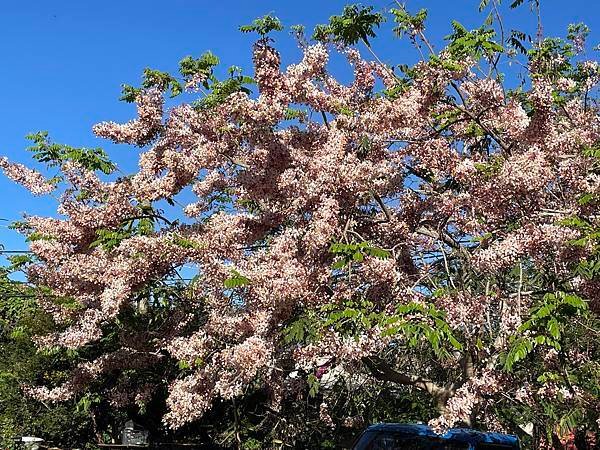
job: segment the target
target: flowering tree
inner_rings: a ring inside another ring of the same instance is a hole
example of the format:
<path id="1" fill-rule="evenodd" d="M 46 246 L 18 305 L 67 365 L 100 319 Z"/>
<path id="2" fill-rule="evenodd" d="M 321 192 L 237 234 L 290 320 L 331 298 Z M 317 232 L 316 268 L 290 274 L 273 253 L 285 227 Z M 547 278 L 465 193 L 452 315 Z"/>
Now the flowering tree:
<path id="1" fill-rule="evenodd" d="M 51 143 L 45 134 L 33 135 L 33 150 L 38 161 L 61 167 L 61 177 L 50 181 L 28 168 L 1 160 L 6 175 L 40 195 L 59 189 L 59 218 L 28 216 L 17 227 L 28 236 L 34 258 L 24 263 L 30 282 L 39 287 L 39 302 L 64 329 L 38 338 L 40 347 L 95 348 L 89 360 L 77 366 L 66 384 L 26 388 L 37 398 L 56 401 L 76 396 L 93 383 L 119 373 L 106 392 L 118 404 L 149 401 L 159 379 L 132 380 L 130 374 L 176 360 L 179 370 L 170 370 L 165 422 L 174 429 L 202 417 L 217 399 L 232 400 L 245 394 L 249 386 L 264 386 L 275 412 L 290 396 L 316 395 L 321 384 L 321 419 L 329 424 L 354 417 L 331 417 L 325 388 L 335 382 L 365 384 L 389 381 L 430 395 L 439 413 L 431 423 L 437 430 L 476 420 L 490 428 L 531 424 L 570 429 L 582 421 L 592 425 L 598 418 L 598 364 L 598 215 L 600 124 L 594 90 L 600 78 L 598 63 L 577 57 L 587 31 L 583 25 L 569 27 L 569 41 L 538 38 L 527 51 L 527 36 L 519 32 L 497 37 L 492 25 L 469 31 L 454 21 L 448 47 L 437 53 L 425 38 L 425 10 L 413 16 L 401 7 L 390 11 L 398 35 L 407 35 L 419 50 L 428 50 L 421 63 L 400 69 L 363 58 L 355 45 L 361 43 L 372 53 L 371 40 L 386 16 L 358 6 L 350 6 L 315 31 L 313 44 L 297 29 L 303 60 L 284 69 L 268 34 L 282 25 L 270 15 L 241 29 L 261 35 L 254 47 L 254 78 L 232 68 L 230 77 L 219 81 L 213 73 L 217 58 L 210 53 L 181 61 L 181 78 L 147 69 L 142 88 L 125 87 L 123 99 L 137 103 L 138 117 L 127 123 L 102 122 L 94 127 L 95 134 L 115 142 L 143 147 L 137 173 L 102 179 L 115 169 L 100 150 L 78 149 Z M 355 75 L 349 86 L 336 80 L 326 69 L 332 51 L 342 53 Z M 511 90 L 498 69 L 501 58 L 513 58 L 526 81 Z M 196 100 L 163 111 L 165 92 L 177 95 L 184 90 L 204 93 Z M 165 218 L 158 208 L 165 201 L 182 209 L 183 214 Z M 191 188 L 197 200 L 183 206 L 176 196 Z M 192 281 L 180 277 L 183 264 L 198 269 Z M 491 2 L 490 24 L 501 27 L 496 2 Z M 502 415 L 506 408 L 523 409 L 519 417 Z"/>

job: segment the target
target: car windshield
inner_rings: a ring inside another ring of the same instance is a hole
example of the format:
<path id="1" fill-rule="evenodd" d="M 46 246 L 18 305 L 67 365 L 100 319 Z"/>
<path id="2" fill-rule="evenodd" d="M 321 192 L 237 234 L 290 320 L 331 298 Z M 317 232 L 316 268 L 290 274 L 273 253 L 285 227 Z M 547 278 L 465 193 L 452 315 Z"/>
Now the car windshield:
<path id="1" fill-rule="evenodd" d="M 421 436 L 408 436 L 405 434 L 385 432 L 366 432 L 356 444 L 353 450 L 465 450 L 469 449 L 468 444 L 440 438 Z"/>

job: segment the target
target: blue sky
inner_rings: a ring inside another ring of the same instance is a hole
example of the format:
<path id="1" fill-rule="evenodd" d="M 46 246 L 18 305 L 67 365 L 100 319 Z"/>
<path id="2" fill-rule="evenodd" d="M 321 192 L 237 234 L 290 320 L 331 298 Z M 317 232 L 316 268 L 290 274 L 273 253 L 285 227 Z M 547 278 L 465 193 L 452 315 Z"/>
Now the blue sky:
<path id="1" fill-rule="evenodd" d="M 256 17 L 272 12 L 287 25 L 302 23 L 310 30 L 315 24 L 326 22 L 330 15 L 339 13 L 347 0 L 305 0 L 301 1 L 249 0 L 210 1 L 196 0 L 105 0 L 101 1 L 61 0 L 29 0 L 25 2 L 4 1 L 0 18 L 0 50 L 3 66 L 0 76 L 2 103 L 4 107 L 0 109 L 0 153 L 17 162 L 30 163 L 25 136 L 29 132 L 47 130 L 55 141 L 77 146 L 103 146 L 123 170 L 132 172 L 136 168 L 137 150 L 122 146 L 113 146 L 94 137 L 91 132 L 92 125 L 103 120 L 126 121 L 133 117 L 134 107 L 118 101 L 121 83 L 138 84 L 144 67 L 173 71 L 182 57 L 188 55 L 196 56 L 209 49 L 221 58 L 223 66 L 237 65 L 250 70 L 252 36 L 242 34 L 236 30 Z M 449 19 L 457 19 L 468 28 L 478 27 L 485 17 L 477 11 L 478 0 L 409 0 L 405 3 L 411 12 L 426 6 L 430 11 L 428 23 L 429 33 L 438 46 L 449 31 Z M 545 35 L 563 35 L 567 24 L 583 21 L 592 27 L 591 44 L 596 46 L 600 34 L 594 28 L 600 15 L 600 0 L 541 0 Z M 53 214 L 56 204 L 48 199 L 32 197 L 28 192 L 0 175 L 0 218 L 14 221 L 24 213 Z M 385 38 L 374 41 L 374 48 L 389 63 L 410 63 L 415 61 L 415 55 L 406 42 L 389 38 L 389 33 Z M 518 10 L 506 12 L 507 27 L 535 30 L 535 20 L 526 4 Z M 284 63 L 294 62 L 300 54 L 294 41 L 284 32 L 276 35 L 276 46 L 282 51 Z M 26 247 L 21 237 L 6 228 L 7 221 L 0 221 L 0 241 L 8 249 L 22 249 Z M 390 0 L 374 0 L 363 4 L 371 4 L 380 10 L 393 5 Z"/>

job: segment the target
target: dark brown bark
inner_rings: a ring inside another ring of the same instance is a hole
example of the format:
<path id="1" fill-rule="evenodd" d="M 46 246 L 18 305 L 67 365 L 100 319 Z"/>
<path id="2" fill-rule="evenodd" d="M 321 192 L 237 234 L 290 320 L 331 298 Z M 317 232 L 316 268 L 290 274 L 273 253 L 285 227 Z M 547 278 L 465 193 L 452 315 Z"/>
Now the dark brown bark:
<path id="1" fill-rule="evenodd" d="M 370 357 L 364 357 L 362 361 L 376 379 L 404 385 L 409 385 L 426 392 L 431 395 L 440 413 L 444 412 L 447 400 L 453 395 L 456 390 L 456 384 L 445 385 L 443 386 L 437 384 L 431 380 L 418 376 L 401 373 L 389 366 L 389 364 L 380 358 L 372 356 Z"/>

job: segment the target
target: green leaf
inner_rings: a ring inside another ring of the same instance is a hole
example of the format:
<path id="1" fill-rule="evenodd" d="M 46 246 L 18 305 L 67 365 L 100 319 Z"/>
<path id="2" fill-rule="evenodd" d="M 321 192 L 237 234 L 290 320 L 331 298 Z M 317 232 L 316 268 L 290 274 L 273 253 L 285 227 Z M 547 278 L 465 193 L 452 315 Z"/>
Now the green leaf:
<path id="1" fill-rule="evenodd" d="M 386 259 L 390 257 L 391 257 L 391 253 L 387 250 L 376 247 L 369 247 L 364 250 L 368 255 L 381 259 Z"/>
<path id="2" fill-rule="evenodd" d="M 183 89 L 179 81 L 174 77 L 168 73 L 149 68 L 145 68 L 144 71 L 142 86 L 147 89 L 153 87 L 159 88 L 163 93 L 170 89 L 170 94 L 172 98 L 182 93 Z"/>
<path id="3" fill-rule="evenodd" d="M 249 94 L 251 91 L 246 85 L 254 83 L 254 80 L 248 77 L 239 75 L 220 81 L 215 81 L 210 85 L 211 92 L 203 98 L 194 103 L 194 107 L 199 110 L 207 110 L 218 106 L 224 103 L 228 99 L 230 95 L 239 92 L 243 92 Z"/>
<path id="4" fill-rule="evenodd" d="M 213 73 L 213 68 L 219 64 L 219 58 L 209 51 L 207 51 L 197 59 L 190 56 L 184 57 L 179 63 L 179 72 L 187 83 L 197 77 L 199 77 L 205 89 L 209 89 L 209 81 L 215 81 Z"/>
<path id="5" fill-rule="evenodd" d="M 174 235 L 172 242 L 176 245 L 184 248 L 200 250 L 205 249 L 205 245 L 199 243 L 199 242 L 186 238 L 182 237 L 178 235 Z"/>
<path id="6" fill-rule="evenodd" d="M 461 60 L 468 56 L 477 59 L 484 55 L 489 57 L 496 53 L 500 53 L 504 51 L 503 47 L 492 39 L 497 35 L 492 28 L 487 28 L 486 25 L 474 30 L 469 31 L 457 21 L 452 21 L 453 33 L 444 38 L 450 42 L 447 48 L 450 55 L 456 60 Z"/>
<path id="7" fill-rule="evenodd" d="M 256 32 L 262 37 L 273 31 L 279 31 L 283 30 L 283 26 L 280 20 L 276 17 L 269 14 L 259 18 L 255 19 L 251 24 L 247 25 L 240 26 L 239 30 L 244 33 Z"/>
<path id="8" fill-rule="evenodd" d="M 287 107 L 285 113 L 285 120 L 304 119 L 308 116 L 308 115 L 307 111 L 298 109 L 291 108 Z"/>
<path id="9" fill-rule="evenodd" d="M 250 279 L 242 275 L 235 270 L 231 270 L 232 276 L 224 280 L 224 285 L 227 289 L 231 289 L 240 287 L 245 286 L 250 284 Z"/>
<path id="10" fill-rule="evenodd" d="M 137 98 L 141 93 L 141 89 L 125 84 L 120 85 L 122 89 L 121 94 L 121 98 L 120 96 L 119 100 L 131 103 L 135 102 Z"/>
<path id="11" fill-rule="evenodd" d="M 586 309 L 587 307 L 587 303 L 580 297 L 576 295 L 572 294 L 565 294 L 563 297 L 565 303 L 578 309 Z"/>
<path id="12" fill-rule="evenodd" d="M 35 133 L 31 133 L 25 137 L 34 143 L 26 149 L 33 153 L 33 158 L 38 161 L 45 164 L 49 167 L 60 167 L 66 162 L 73 162 L 87 170 L 94 171 L 98 170 L 106 174 L 112 173 L 115 168 L 114 164 L 110 161 L 106 153 L 101 148 L 78 148 L 52 142 L 49 137 L 47 131 L 42 131 Z"/>
<path id="13" fill-rule="evenodd" d="M 309 374 L 307 378 L 307 383 L 309 387 L 309 391 L 308 393 L 309 397 L 314 398 L 318 394 L 320 387 L 320 383 L 319 381 L 314 374 Z"/>
<path id="14" fill-rule="evenodd" d="M 190 368 L 191 367 L 189 363 L 189 362 L 183 360 L 179 360 L 181 361 L 178 361 L 178 368 L 181 370 L 186 370 Z"/>
<path id="15" fill-rule="evenodd" d="M 591 193 L 587 193 L 579 197 L 578 201 L 579 205 L 586 205 L 596 200 L 596 195 Z"/>
<path id="16" fill-rule="evenodd" d="M 409 36 L 413 36 L 424 31 L 425 27 L 424 23 L 428 14 L 426 9 L 421 9 L 414 15 L 409 14 L 403 6 L 399 8 L 393 8 L 389 11 L 394 15 L 394 22 L 397 24 L 393 31 L 398 37 L 402 37 L 404 34 L 408 34 Z"/>
<path id="17" fill-rule="evenodd" d="M 534 343 L 530 339 L 526 338 L 520 338 L 515 341 L 506 358 L 505 363 L 505 368 L 510 371 L 516 363 L 523 359 L 532 351 L 534 347 Z"/>
<path id="18" fill-rule="evenodd" d="M 461 343 L 451 334 L 448 335 L 448 340 L 453 347 L 454 348 L 458 350 L 462 350 L 463 347 Z"/>
<path id="19" fill-rule="evenodd" d="M 358 251 L 354 253 L 352 257 L 354 261 L 358 262 L 362 262 L 364 259 L 364 255 L 359 251 Z"/>
<path id="20" fill-rule="evenodd" d="M 345 259 L 341 259 L 337 261 L 332 265 L 332 269 L 336 270 L 344 268 L 347 264 L 347 262 Z"/>
<path id="21" fill-rule="evenodd" d="M 553 318 L 548 321 L 547 328 L 551 336 L 555 339 L 559 339 L 560 335 L 560 328 L 558 322 L 555 318 Z"/>
<path id="22" fill-rule="evenodd" d="M 364 7 L 360 5 L 345 5 L 341 16 L 331 16 L 328 24 L 317 26 L 313 35 L 314 39 L 322 41 L 326 40 L 330 40 L 347 46 L 354 45 L 360 41 L 364 42 L 368 45 L 368 39 L 376 36 L 374 28 L 378 26 L 385 21 L 385 17 L 379 13 L 373 13 L 373 6 Z"/>

